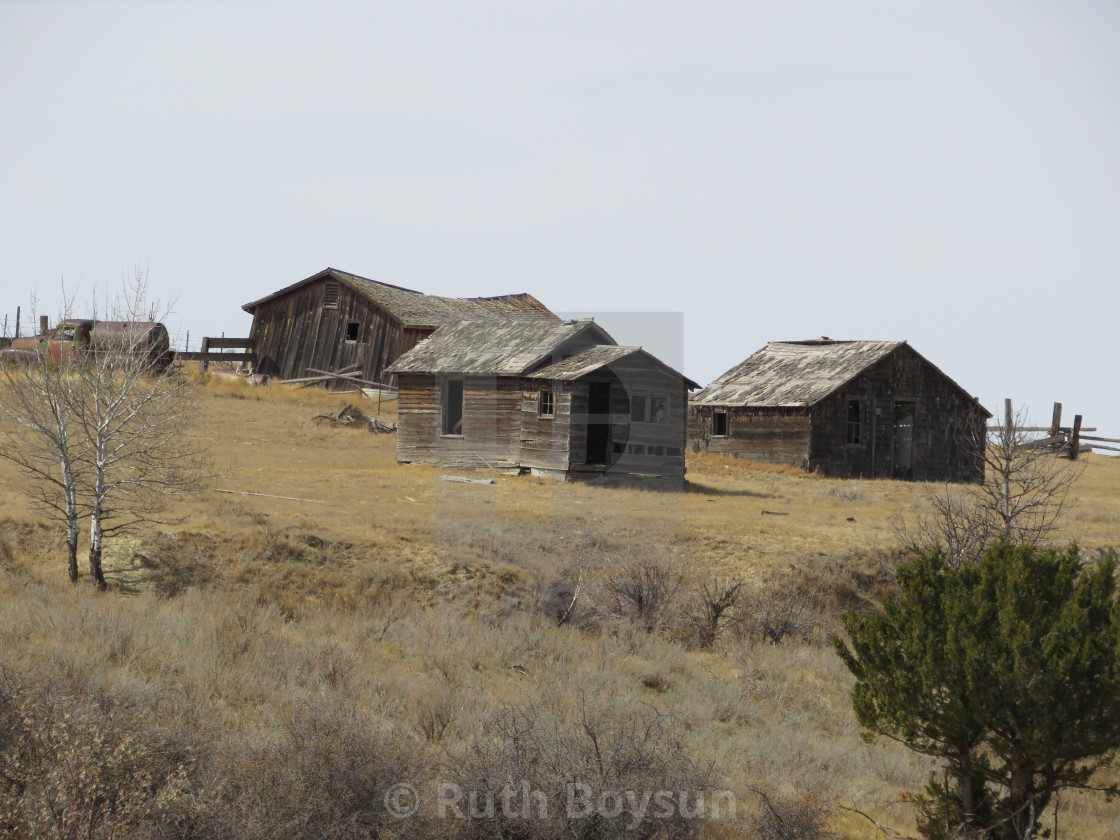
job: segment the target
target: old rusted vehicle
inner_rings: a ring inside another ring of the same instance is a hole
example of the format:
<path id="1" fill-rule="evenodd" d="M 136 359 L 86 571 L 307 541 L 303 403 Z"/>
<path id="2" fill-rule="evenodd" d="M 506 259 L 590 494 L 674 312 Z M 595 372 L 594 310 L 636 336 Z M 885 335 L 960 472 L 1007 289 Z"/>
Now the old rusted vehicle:
<path id="1" fill-rule="evenodd" d="M 119 353 L 142 354 L 157 372 L 165 372 L 170 366 L 174 357 L 166 327 L 158 322 L 99 321 L 83 319 L 63 320 L 48 333 L 14 339 L 10 347 L 0 352 L 4 361 L 33 360 L 44 358 L 54 363 L 67 362 L 86 354 Z"/>

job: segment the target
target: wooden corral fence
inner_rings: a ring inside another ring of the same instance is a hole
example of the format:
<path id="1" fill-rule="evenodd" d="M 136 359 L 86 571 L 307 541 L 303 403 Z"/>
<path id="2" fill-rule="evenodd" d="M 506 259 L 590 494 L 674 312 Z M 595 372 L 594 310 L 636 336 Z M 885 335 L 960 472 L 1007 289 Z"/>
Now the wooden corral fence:
<path id="1" fill-rule="evenodd" d="M 254 340 L 247 338 L 228 338 L 224 337 L 203 337 L 200 351 L 196 352 L 184 351 L 176 351 L 175 356 L 176 361 L 200 361 L 200 370 L 207 370 L 210 363 L 235 362 L 247 364 L 255 369 L 257 358 Z"/>
<path id="2" fill-rule="evenodd" d="M 1097 449 L 1120 452 L 1120 438 L 1114 439 L 1089 435 L 1084 433 L 1098 431 L 1096 427 L 1084 427 L 1082 414 L 1075 415 L 1073 424 L 1069 426 L 1061 426 L 1062 403 L 1054 402 L 1051 425 L 1047 427 L 1019 427 L 1014 425 L 1014 415 L 1011 399 L 1005 399 L 1005 425 L 988 427 L 988 432 L 1000 432 L 1010 428 L 1016 433 L 1045 434 L 1047 436 L 1033 440 L 1024 445 L 1034 448 L 1046 448 L 1058 453 L 1062 453 L 1072 460 L 1076 460 L 1079 454 Z M 1118 444 L 1113 446 L 1104 444 Z"/>

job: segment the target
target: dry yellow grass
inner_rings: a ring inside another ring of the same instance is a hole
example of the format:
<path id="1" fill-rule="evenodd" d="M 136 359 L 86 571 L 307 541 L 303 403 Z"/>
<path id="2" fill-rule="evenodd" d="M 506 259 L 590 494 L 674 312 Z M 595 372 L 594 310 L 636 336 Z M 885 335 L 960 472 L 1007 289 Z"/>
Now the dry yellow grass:
<path id="1" fill-rule="evenodd" d="M 722 782 L 751 810 L 753 785 L 788 794 L 809 792 L 861 808 L 906 831 L 913 824 L 900 795 L 921 788 L 931 765 L 896 746 L 863 744 L 850 711 L 847 672 L 819 640 L 773 645 L 728 635 L 713 651 L 694 651 L 677 638 L 610 623 L 600 633 L 560 627 L 540 608 L 546 585 L 557 578 L 593 573 L 606 562 L 651 553 L 688 569 L 694 579 L 741 576 L 758 588 L 797 578 L 824 581 L 840 601 L 876 596 L 898 540 L 891 522 L 936 487 L 903 482 L 834 480 L 717 457 L 689 456 L 688 490 L 679 493 L 591 486 L 496 474 L 494 486 L 444 482 L 438 469 L 396 464 L 394 436 L 330 426 L 314 419 L 354 403 L 370 414 L 377 405 L 354 394 L 213 382 L 203 390 L 194 434 L 210 440 L 221 474 L 211 491 L 175 507 L 176 525 L 154 526 L 109 549 L 106 572 L 125 594 L 102 597 L 66 586 L 61 541 L 28 510 L 11 465 L 0 461 L 1 535 L 17 572 L 0 578 L 0 643 L 8 667 L 43 670 L 125 691 L 172 692 L 177 699 L 151 711 L 162 723 L 210 732 L 254 732 L 313 699 L 335 698 L 421 738 L 418 714 L 441 703 L 452 718 L 440 748 L 469 743 L 493 709 L 510 700 L 572 710 L 587 693 L 617 703 L 651 703 L 674 716 L 691 751 L 721 768 Z M 1073 493 L 1074 509 L 1062 535 L 1093 549 L 1120 544 L 1120 460 L 1091 455 Z M 1104 839 L 1120 833 L 1120 821 L 1104 802 L 1081 796 L 1062 815 L 1063 835 Z M 868 823 L 836 811 L 830 825 L 844 837 L 875 837 Z M 384 404 L 380 417 L 395 420 L 393 404 Z M 747 836 L 729 825 L 724 836 Z"/>

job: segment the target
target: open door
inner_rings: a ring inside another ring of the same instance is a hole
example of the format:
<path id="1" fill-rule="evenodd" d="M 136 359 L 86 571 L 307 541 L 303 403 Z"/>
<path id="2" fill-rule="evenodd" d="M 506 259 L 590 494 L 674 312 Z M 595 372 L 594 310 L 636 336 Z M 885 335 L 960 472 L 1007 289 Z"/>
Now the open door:
<path id="1" fill-rule="evenodd" d="M 910 478 L 912 473 L 915 401 L 897 401 L 894 405 L 894 427 L 893 462 L 892 475 L 896 478 Z"/>
<path id="2" fill-rule="evenodd" d="M 587 452 L 586 463 L 590 465 L 607 465 L 610 446 L 611 424 L 611 386 L 609 382 L 589 382 L 589 389 L 587 432 Z"/>

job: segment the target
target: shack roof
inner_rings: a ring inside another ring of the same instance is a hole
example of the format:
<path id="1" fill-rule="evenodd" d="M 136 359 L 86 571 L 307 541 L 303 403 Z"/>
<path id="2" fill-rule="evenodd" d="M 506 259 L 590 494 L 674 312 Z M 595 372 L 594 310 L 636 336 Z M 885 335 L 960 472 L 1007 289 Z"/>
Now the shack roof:
<path id="1" fill-rule="evenodd" d="M 537 319 L 501 320 L 490 319 L 465 321 L 442 327 L 419 343 L 386 370 L 393 374 L 411 374 L 521 376 L 561 351 L 565 344 L 578 337 L 585 336 L 598 344 L 614 345 L 614 339 L 592 320 L 554 321 Z"/>
<path id="2" fill-rule="evenodd" d="M 531 375 L 535 378 L 565 381 L 575 380 L 602 368 L 628 357 L 642 358 L 675 377 L 679 377 L 689 389 L 699 388 L 698 384 L 672 368 L 640 347 L 629 347 L 613 345 L 596 345 L 542 369 L 533 371 Z"/>
<path id="3" fill-rule="evenodd" d="M 431 295 L 370 279 L 329 267 L 314 275 L 243 306 L 243 310 L 252 314 L 263 305 L 312 283 L 324 280 L 339 282 L 374 301 L 406 328 L 434 328 L 468 319 L 481 320 L 492 317 L 558 320 L 557 316 L 532 295 L 525 293 L 488 297 L 454 298 Z"/>
<path id="4" fill-rule="evenodd" d="M 807 407 L 815 404 L 858 375 L 907 344 L 903 341 L 838 341 L 822 339 L 810 341 L 771 342 L 741 363 L 716 379 L 691 399 L 694 405 L 770 407 Z M 944 376 L 942 372 L 910 348 L 912 352 Z M 971 399 L 976 400 L 946 376 L 949 381 Z"/>

